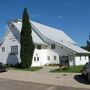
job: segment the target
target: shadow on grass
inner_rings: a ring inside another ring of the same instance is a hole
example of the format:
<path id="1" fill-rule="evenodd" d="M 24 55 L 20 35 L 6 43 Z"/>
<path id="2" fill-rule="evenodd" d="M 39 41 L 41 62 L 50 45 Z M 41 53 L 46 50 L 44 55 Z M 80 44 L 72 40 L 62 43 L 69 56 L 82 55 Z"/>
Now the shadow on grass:
<path id="1" fill-rule="evenodd" d="M 88 85 L 90 85 L 90 84 L 87 80 L 86 78 L 79 74 L 80 75 L 75 75 L 74 78 L 77 82 Z"/>
<path id="2" fill-rule="evenodd" d="M 43 69 L 43 67 L 34 67 L 26 68 L 14 67 L 10 67 L 7 69 L 11 70 L 15 70 L 26 71 L 35 71 Z"/>

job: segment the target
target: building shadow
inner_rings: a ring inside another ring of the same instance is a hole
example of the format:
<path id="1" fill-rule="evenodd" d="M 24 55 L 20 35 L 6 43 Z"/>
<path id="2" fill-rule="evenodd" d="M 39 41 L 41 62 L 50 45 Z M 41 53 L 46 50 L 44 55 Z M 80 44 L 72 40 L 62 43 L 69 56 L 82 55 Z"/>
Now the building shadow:
<path id="1" fill-rule="evenodd" d="M 18 59 L 19 58 L 15 55 L 8 54 L 7 60 L 6 63 L 9 64 L 15 65 L 16 64 L 19 62 Z"/>
<path id="2" fill-rule="evenodd" d="M 77 75 L 75 75 L 74 78 L 77 82 L 88 85 L 90 85 L 90 84 L 87 80 L 86 78 L 79 74 Z"/>

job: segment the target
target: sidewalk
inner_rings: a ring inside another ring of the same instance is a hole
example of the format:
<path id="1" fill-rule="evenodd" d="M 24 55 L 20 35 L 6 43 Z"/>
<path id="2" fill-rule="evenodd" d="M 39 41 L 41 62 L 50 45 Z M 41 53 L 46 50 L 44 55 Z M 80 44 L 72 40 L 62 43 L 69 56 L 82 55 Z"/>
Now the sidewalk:
<path id="1" fill-rule="evenodd" d="M 75 87 L 80 88 L 86 88 L 90 89 L 90 83 L 89 85 L 87 84 L 82 83 L 78 82 L 80 80 L 76 77 L 81 75 L 77 73 L 49 73 L 49 70 L 57 68 L 57 67 L 52 66 L 54 67 L 49 66 L 51 67 L 45 67 L 41 70 L 35 72 L 23 71 L 19 71 L 9 70 L 9 71 L 4 73 L 0 73 L 0 78 L 2 78 L 16 80 L 24 81 L 33 82 L 44 84 L 54 85 L 63 86 Z M 76 79 L 78 80 L 75 80 Z"/>

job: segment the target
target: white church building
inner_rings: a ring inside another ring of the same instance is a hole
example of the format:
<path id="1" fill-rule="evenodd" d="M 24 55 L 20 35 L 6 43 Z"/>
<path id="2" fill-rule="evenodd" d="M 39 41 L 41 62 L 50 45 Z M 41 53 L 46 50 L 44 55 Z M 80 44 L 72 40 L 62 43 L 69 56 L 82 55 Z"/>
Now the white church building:
<path id="1" fill-rule="evenodd" d="M 66 34 L 61 30 L 50 27 L 33 21 L 29 21 L 31 22 L 32 30 L 32 37 L 34 42 L 35 48 L 35 50 L 33 56 L 32 66 L 40 66 L 52 64 L 60 64 L 58 63 L 65 64 L 69 64 L 70 66 L 75 65 L 82 65 L 89 61 L 89 56 L 90 52 L 87 51 L 79 47 L 76 42 L 75 42 Z M 22 26 L 22 21 L 20 20 L 12 20 L 8 22 L 8 27 L 7 31 L 5 35 L 0 43 L 0 62 L 4 63 L 5 64 L 16 64 L 21 62 L 20 55 L 20 34 Z"/>

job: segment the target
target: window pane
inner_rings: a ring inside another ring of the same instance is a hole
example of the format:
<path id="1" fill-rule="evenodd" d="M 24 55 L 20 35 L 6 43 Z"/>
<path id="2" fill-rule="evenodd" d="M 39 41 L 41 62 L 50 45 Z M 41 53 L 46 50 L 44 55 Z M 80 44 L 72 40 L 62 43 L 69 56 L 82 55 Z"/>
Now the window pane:
<path id="1" fill-rule="evenodd" d="M 37 45 L 37 49 L 41 49 L 41 45 Z"/>
<path id="2" fill-rule="evenodd" d="M 36 57 L 34 57 L 34 61 L 36 61 Z"/>
<path id="3" fill-rule="evenodd" d="M 49 59 L 47 60 L 50 60 L 50 56 L 46 57 Z"/>
<path id="4" fill-rule="evenodd" d="M 54 60 L 56 60 L 56 56 L 54 56 Z"/>
<path id="5" fill-rule="evenodd" d="M 37 61 L 39 61 L 39 57 L 37 57 Z"/>
<path id="6" fill-rule="evenodd" d="M 18 53 L 18 46 L 11 46 L 11 55 L 17 55 Z"/>
<path id="7" fill-rule="evenodd" d="M 2 52 L 5 52 L 5 47 L 2 47 Z"/>
<path id="8" fill-rule="evenodd" d="M 61 46 L 61 49 L 63 49 L 63 46 Z"/>
<path id="9" fill-rule="evenodd" d="M 51 49 L 55 49 L 55 44 L 52 44 L 51 47 Z"/>

